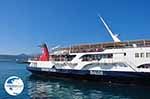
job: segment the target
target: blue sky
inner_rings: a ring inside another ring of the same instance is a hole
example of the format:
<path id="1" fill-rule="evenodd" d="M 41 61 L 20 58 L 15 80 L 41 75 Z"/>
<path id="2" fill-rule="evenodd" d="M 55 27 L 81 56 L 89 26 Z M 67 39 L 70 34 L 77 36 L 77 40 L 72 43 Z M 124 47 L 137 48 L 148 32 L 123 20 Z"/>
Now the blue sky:
<path id="1" fill-rule="evenodd" d="M 49 48 L 58 45 L 64 46 L 68 46 L 73 44 L 88 43 L 94 43 L 112 41 L 111 37 L 109 35 L 105 29 L 103 25 L 99 20 L 97 15 L 100 14 L 107 22 L 111 28 L 114 33 L 120 33 L 120 40 L 145 39 L 150 39 L 150 0 L 0 0 L 0 54 L 16 54 L 25 53 L 29 54 L 36 53 L 40 52 L 40 49 L 36 46 L 45 41 L 49 47 Z"/>

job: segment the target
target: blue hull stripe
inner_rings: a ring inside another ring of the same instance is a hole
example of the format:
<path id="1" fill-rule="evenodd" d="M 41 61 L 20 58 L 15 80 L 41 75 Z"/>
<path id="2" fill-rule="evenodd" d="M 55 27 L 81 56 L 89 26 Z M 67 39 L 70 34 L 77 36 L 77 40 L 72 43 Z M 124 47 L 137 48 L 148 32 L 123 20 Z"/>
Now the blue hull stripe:
<path id="1" fill-rule="evenodd" d="M 31 67 L 27 67 L 27 71 L 28 70 L 35 73 L 36 72 L 41 73 L 39 72 L 44 73 L 54 74 L 69 75 L 67 76 L 71 75 L 86 76 L 86 75 L 88 76 L 92 75 L 96 76 L 100 76 L 103 77 L 101 76 L 110 77 L 116 77 L 123 78 L 121 77 L 126 78 L 143 78 L 150 79 L 150 73 L 140 72 L 126 72 L 122 71 L 124 72 L 118 71 L 106 71 L 92 70 L 93 71 L 87 70 L 78 70 L 62 69 L 52 69 L 46 68 L 46 69 Z"/>

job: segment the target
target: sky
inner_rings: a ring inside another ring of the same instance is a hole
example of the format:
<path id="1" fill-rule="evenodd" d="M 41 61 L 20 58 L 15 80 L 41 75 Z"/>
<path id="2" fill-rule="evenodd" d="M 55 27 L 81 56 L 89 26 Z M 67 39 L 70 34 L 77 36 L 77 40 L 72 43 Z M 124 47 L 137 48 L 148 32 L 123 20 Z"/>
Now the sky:
<path id="1" fill-rule="evenodd" d="M 36 47 L 40 44 L 45 42 L 48 45 L 49 49 L 58 45 L 62 47 L 77 44 L 89 43 L 110 42 L 112 41 L 112 39 L 104 27 L 101 21 L 99 20 L 98 15 L 101 15 L 110 27 L 113 32 L 120 35 L 120 39 L 123 41 L 129 40 L 144 39 L 150 39 L 150 0 L 0 0 L 0 54 L 19 54 L 23 53 L 28 54 L 40 53 L 40 48 Z"/>

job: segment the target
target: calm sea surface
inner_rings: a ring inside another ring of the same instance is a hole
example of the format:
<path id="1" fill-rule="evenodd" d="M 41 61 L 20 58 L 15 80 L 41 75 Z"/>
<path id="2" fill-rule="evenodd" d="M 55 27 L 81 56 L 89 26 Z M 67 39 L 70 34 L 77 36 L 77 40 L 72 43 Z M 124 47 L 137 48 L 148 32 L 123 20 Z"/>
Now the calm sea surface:
<path id="1" fill-rule="evenodd" d="M 52 79 L 40 78 L 33 76 L 31 76 L 31 73 L 26 70 L 26 65 L 24 64 L 18 64 L 11 62 L 0 62 L 0 99 L 27 99 L 32 98 L 37 99 L 34 97 L 39 97 L 40 99 L 44 98 L 49 99 L 150 99 L 150 87 L 147 86 L 143 87 L 139 86 L 119 85 L 101 84 L 94 82 L 81 81 L 58 79 Z M 25 87 L 22 93 L 17 96 L 13 97 L 7 94 L 4 89 L 4 83 L 6 79 L 10 76 L 12 76 L 14 75 L 19 77 L 24 81 Z"/>

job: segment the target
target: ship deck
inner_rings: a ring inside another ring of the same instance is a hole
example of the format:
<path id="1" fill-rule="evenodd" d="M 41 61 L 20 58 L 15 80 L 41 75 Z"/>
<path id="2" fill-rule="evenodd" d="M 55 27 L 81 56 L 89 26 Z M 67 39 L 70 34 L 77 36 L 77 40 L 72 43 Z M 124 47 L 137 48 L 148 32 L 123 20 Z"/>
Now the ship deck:
<path id="1" fill-rule="evenodd" d="M 103 51 L 105 49 L 110 49 L 125 48 L 133 48 L 137 47 L 135 48 L 140 47 L 150 47 L 150 40 L 135 40 L 133 41 L 116 42 L 108 42 L 104 43 L 90 44 L 84 44 L 76 45 L 69 47 L 59 49 L 61 50 L 65 50 L 71 53 L 76 53 L 91 52 L 96 52 Z"/>

